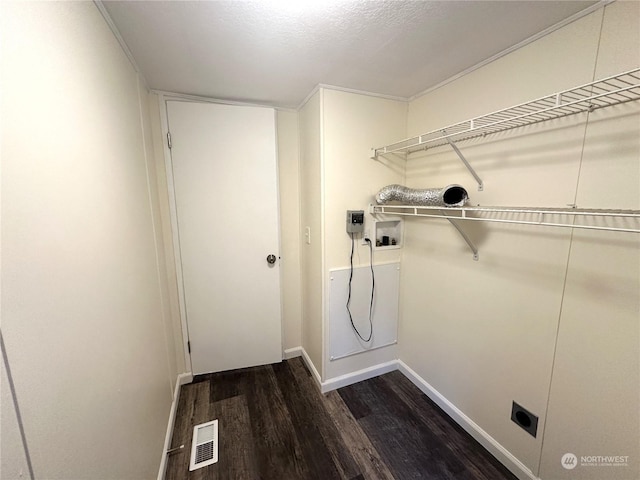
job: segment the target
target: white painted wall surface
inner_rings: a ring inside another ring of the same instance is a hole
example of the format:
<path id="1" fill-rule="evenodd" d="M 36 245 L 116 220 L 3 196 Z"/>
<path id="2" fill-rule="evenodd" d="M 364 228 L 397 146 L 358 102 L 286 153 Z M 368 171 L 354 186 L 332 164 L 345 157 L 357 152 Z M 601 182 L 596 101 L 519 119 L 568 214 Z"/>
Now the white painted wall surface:
<path id="1" fill-rule="evenodd" d="M 365 210 L 365 226 L 373 230 L 373 218 L 367 211 L 375 193 L 385 185 L 404 182 L 404 162 L 378 162 L 371 159 L 371 148 L 404 137 L 406 133 L 407 103 L 399 101 L 323 88 L 323 111 L 322 143 L 323 147 L 325 234 L 325 259 L 323 277 L 325 284 L 325 338 L 329 339 L 329 270 L 349 267 L 351 246 L 351 240 L 346 231 L 346 210 Z M 393 345 L 333 361 L 329 360 L 329 350 L 325 354 L 324 380 L 397 359 L 396 345 Z M 369 266 L 369 248 L 357 239 L 354 257 L 354 267 Z M 400 261 L 401 249 L 383 251 L 376 249 L 373 260 L 376 264 Z"/>
<path id="2" fill-rule="evenodd" d="M 574 233 L 568 265 L 566 289 L 561 311 L 546 430 L 542 453 L 540 475 L 543 479 L 619 480 L 640 478 L 640 236 L 606 232 L 579 231 Z M 586 132 L 584 154 L 577 190 L 577 205 L 640 210 L 640 101 L 592 113 Z M 638 67 L 640 63 L 640 2 L 617 2 L 605 8 L 595 77 L 600 78 Z M 628 456 L 628 466 L 607 467 L 583 465 L 582 457 L 599 456 Z M 559 461 L 566 452 L 575 454 L 580 464 L 573 470 L 563 469 Z"/>
<path id="3" fill-rule="evenodd" d="M 323 374 L 323 278 L 324 232 L 323 187 L 321 132 L 322 116 L 322 89 L 313 95 L 299 111 L 300 171 L 300 224 L 302 295 L 302 345 L 321 378 Z M 310 243 L 306 241 L 305 232 L 306 228 L 310 234 Z"/>
<path id="4" fill-rule="evenodd" d="M 300 237 L 299 141 L 298 128 L 298 112 L 280 110 L 276 112 L 278 153 L 279 187 L 281 260 L 280 259 L 281 275 L 283 338 L 283 346 L 284 350 L 302 346 L 302 309 L 301 286 L 300 253 L 301 246 Z"/>
<path id="5" fill-rule="evenodd" d="M 402 316 L 399 344 L 401 359 L 537 475 L 542 460 L 541 478 L 638 478 L 637 466 L 594 473 L 595 477 L 562 475 L 558 454 L 564 448 L 597 452 L 605 442 L 614 451 L 627 451 L 622 446 L 638 442 L 638 248 L 637 239 L 623 234 L 578 233 L 572 239 L 570 231 L 542 227 L 508 226 L 483 223 L 463 224 L 480 251 L 480 262 L 473 262 L 469 248 L 446 221 L 411 219 L 406 222 L 402 285 Z M 579 206 L 606 208 L 638 208 L 638 119 L 630 114 L 634 107 L 626 106 L 595 114 L 576 116 L 460 144 L 460 148 L 486 184 L 481 193 L 452 150 L 444 147 L 413 155 L 407 164 L 407 184 L 414 187 L 439 187 L 458 182 L 468 188 L 472 204 L 492 205 L 561 206 L 577 202 Z M 616 2 L 600 10 L 410 103 L 408 133 L 414 135 L 590 81 L 640 65 L 637 35 L 640 17 L 637 2 Z M 540 416 L 538 435 L 535 439 L 509 421 L 512 399 Z M 600 332 L 602 316 L 619 323 L 620 332 L 608 337 Z M 614 365 L 622 371 L 613 377 L 606 374 Z M 546 418 L 550 387 L 549 418 Z M 615 120 L 598 120 L 613 115 Z"/>
<path id="6" fill-rule="evenodd" d="M 159 244 L 154 191 L 146 170 L 151 161 L 146 94 L 137 75 L 94 4 L 88 2 L 2 3 L 2 24 L 2 328 L 36 478 L 137 479 L 156 477 L 176 373 L 163 323 L 162 279 L 158 271 Z M 21 472 L 27 477 L 23 459 L 12 454 L 20 450 L 14 427 L 15 410 L 7 398 L 3 379 L 2 426 L 2 478 L 17 478 Z"/>
<path id="7" fill-rule="evenodd" d="M 465 230 L 479 249 L 480 261 L 475 263 L 465 242 L 447 221 L 412 219 L 406 222 L 406 244 L 403 262 L 400 358 L 536 474 L 539 458 L 568 249 L 570 232 L 564 229 L 499 226 L 486 223 L 463 224 Z M 407 184 L 415 188 L 440 187 L 457 182 L 468 189 L 473 205 L 562 206 L 574 202 L 585 115 L 459 145 L 462 151 L 484 181 L 484 192 L 478 192 L 476 183 L 451 148 L 440 148 L 414 155 L 407 163 Z M 409 133 L 422 132 L 591 81 L 600 21 L 593 15 L 552 34 L 413 102 L 409 108 Z M 511 401 L 515 401 L 540 417 L 540 432 L 535 439 L 510 422 Z M 583 65 L 573 63 L 567 75 L 557 75 L 573 57 L 583 58 Z"/>

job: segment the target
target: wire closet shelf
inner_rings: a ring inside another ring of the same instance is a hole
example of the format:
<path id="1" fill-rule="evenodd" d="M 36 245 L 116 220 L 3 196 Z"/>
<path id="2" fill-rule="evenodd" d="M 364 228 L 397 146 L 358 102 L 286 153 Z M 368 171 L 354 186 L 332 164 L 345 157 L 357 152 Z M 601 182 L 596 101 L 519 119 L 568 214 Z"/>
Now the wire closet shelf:
<path id="1" fill-rule="evenodd" d="M 640 99 L 640 67 L 635 69 L 518 105 L 458 123 L 381 147 L 372 149 L 372 158 L 389 153 L 410 153 L 459 142 L 519 127 L 611 106 Z"/>
<path id="2" fill-rule="evenodd" d="M 481 206 L 455 207 L 414 206 L 400 205 L 372 205 L 370 207 L 370 214 L 387 214 L 397 216 L 430 217 L 452 220 L 479 221 L 501 223 L 573 228 L 579 229 L 600 230 L 633 233 L 640 233 L 640 210 L 585 209 L 575 208 L 540 208 L 518 207 L 485 207 Z"/>

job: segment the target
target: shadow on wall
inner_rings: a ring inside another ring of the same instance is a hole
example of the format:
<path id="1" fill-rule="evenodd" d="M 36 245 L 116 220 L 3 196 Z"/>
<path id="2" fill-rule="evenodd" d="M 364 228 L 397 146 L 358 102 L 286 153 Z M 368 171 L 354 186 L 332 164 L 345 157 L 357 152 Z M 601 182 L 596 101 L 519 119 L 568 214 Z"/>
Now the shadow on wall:
<path id="1" fill-rule="evenodd" d="M 584 137 L 584 130 L 587 126 L 585 120 L 576 123 L 574 117 L 549 121 L 543 124 L 536 124 L 462 142 L 459 146 L 469 162 L 481 173 L 486 171 L 549 165 L 554 166 L 575 161 L 575 157 L 563 156 L 567 152 L 574 152 L 581 147 Z M 415 152 L 407 162 L 407 176 L 416 177 L 436 173 L 447 174 L 459 172 L 461 164 L 454 151 L 448 146 L 442 146 L 425 151 Z M 599 135 L 589 135 L 589 144 L 605 146 L 615 144 L 620 153 L 634 153 L 636 146 L 630 142 L 630 136 L 624 132 L 618 132 Z M 618 122 L 622 119 L 636 116 L 638 112 L 632 111 L 627 113 L 619 113 L 613 118 L 598 118 L 593 116 L 589 118 L 588 126 L 598 126 L 611 122 Z"/>
<path id="2" fill-rule="evenodd" d="M 534 255 L 524 254 L 520 256 L 514 256 L 502 251 L 499 256 L 482 256 L 482 249 L 479 249 L 483 270 L 502 279 L 509 279 L 520 284 L 531 284 L 537 286 L 552 285 L 557 275 L 556 263 Z M 470 226 L 468 221 L 464 227 L 467 234 L 477 246 L 489 241 L 491 235 L 505 235 L 512 238 L 517 243 L 523 235 L 522 229 L 527 228 L 527 235 L 545 241 L 568 239 L 570 234 L 569 229 L 559 229 L 552 227 L 530 227 L 490 224 L 477 222 Z M 417 239 L 413 241 L 412 250 L 416 256 L 427 258 L 432 262 L 450 266 L 454 263 L 459 265 L 472 264 L 471 253 L 462 238 L 456 239 L 454 243 L 443 244 L 441 239 L 436 243 L 431 240 L 420 240 L 429 237 L 414 235 Z M 604 300 L 615 293 L 619 295 L 624 286 L 628 284 L 627 278 L 619 275 L 586 269 L 582 269 L 574 277 L 572 281 L 587 296 L 595 292 Z M 634 250 L 638 248 L 638 238 L 624 234 L 610 234 L 598 232 L 596 234 L 575 236 L 572 241 L 597 245 L 605 245 L 620 249 Z M 444 229 L 449 229 L 455 233 L 453 227 L 443 220 L 434 219 L 427 224 L 424 219 L 407 219 L 424 224 L 418 228 L 431 229 L 440 232 Z M 432 237 L 440 239 L 445 238 L 439 234 Z"/>
<path id="3" fill-rule="evenodd" d="M 462 236 L 458 234 L 454 226 L 449 223 L 448 219 L 428 218 L 419 218 L 405 217 L 405 222 L 413 228 L 428 229 L 433 232 L 438 232 L 438 235 L 420 234 L 414 235 L 415 239 L 412 245 L 418 253 L 424 248 L 430 248 L 434 247 L 433 240 L 421 240 L 423 239 L 444 238 L 439 234 L 448 230 L 455 234 L 456 239 L 447 246 L 448 250 L 457 252 L 464 255 L 471 254 L 468 246 Z M 456 222 L 469 238 L 474 245 L 479 248 L 488 241 L 491 235 L 491 227 L 483 222 L 460 220 Z M 435 253 L 432 249 L 429 254 Z M 426 247 L 428 243 L 431 247 Z M 405 234 L 405 238 L 409 239 Z"/>
<path id="4" fill-rule="evenodd" d="M 5 370 L 10 391 L 15 414 L 23 448 L 25 457 L 29 472 L 29 476 L 31 480 L 34 480 L 34 476 L 32 464 L 27 442 L 24 430 L 22 418 L 20 411 L 12 375 L 2 333 L 0 329 L 0 348 L 2 353 L 4 369 Z"/>
<path id="5" fill-rule="evenodd" d="M 374 160 L 379 162 L 393 171 L 393 173 L 405 176 L 406 164 L 407 161 L 404 154 L 398 153 L 387 153 L 389 154 L 380 155 Z"/>

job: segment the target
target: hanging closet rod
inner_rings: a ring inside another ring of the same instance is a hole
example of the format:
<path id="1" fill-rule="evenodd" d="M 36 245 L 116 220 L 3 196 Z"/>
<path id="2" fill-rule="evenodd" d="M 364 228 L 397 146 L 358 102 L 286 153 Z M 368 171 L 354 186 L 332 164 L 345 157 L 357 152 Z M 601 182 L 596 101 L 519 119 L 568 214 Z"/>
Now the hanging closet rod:
<path id="1" fill-rule="evenodd" d="M 630 233 L 640 233 L 640 210 L 579 209 L 575 208 L 538 208 L 516 207 L 443 207 L 392 205 L 371 205 L 370 209 L 372 214 L 389 214 L 393 215 L 477 221 L 560 227 L 623 232 Z M 552 221 L 548 216 L 560 216 L 584 219 L 590 217 L 607 218 L 615 218 L 618 222 L 625 220 L 637 226 L 614 226 L 577 224 L 565 221 Z M 512 218 L 518 215 L 537 215 L 537 219 L 531 220 Z M 474 213 L 480 216 L 467 216 L 468 213 Z"/>
<path id="2" fill-rule="evenodd" d="M 385 146 L 372 149 L 372 158 L 376 158 L 381 154 L 402 152 L 409 153 L 448 144 L 449 140 L 457 142 L 532 124 L 640 99 L 640 67 L 625 72 L 577 87 L 550 95 L 531 101 L 438 129 Z"/>

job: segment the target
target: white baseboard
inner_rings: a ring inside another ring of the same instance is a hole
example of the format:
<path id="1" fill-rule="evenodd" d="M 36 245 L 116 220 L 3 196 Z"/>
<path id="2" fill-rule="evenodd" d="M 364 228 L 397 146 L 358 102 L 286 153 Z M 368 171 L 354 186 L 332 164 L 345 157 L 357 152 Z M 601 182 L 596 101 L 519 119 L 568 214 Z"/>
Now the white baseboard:
<path id="1" fill-rule="evenodd" d="M 283 355 L 283 359 L 289 359 L 298 357 L 303 355 L 302 354 L 303 349 L 301 346 L 297 347 L 296 347 L 284 350 Z"/>
<path id="2" fill-rule="evenodd" d="M 187 384 L 192 383 L 194 375 L 190 372 L 186 372 L 188 373 L 183 373 L 178 375 L 177 379 L 179 383 L 180 386 Z"/>
<path id="3" fill-rule="evenodd" d="M 397 360 L 398 369 L 427 396 L 432 400 L 487 450 L 493 455 L 520 480 L 540 480 L 521 462 L 485 431 L 434 388 L 401 360 Z"/>
<path id="4" fill-rule="evenodd" d="M 321 390 L 322 384 L 321 377 L 318 371 L 303 347 L 300 347 L 301 354 L 304 361 L 307 367 L 311 372 L 314 379 Z"/>
<path id="5" fill-rule="evenodd" d="M 378 376 L 398 369 L 397 361 L 395 360 L 380 364 L 357 371 L 329 379 L 323 383 L 319 373 L 309 356 L 303 347 L 297 347 L 290 349 L 284 351 L 285 359 L 302 356 L 303 360 L 310 371 L 320 390 L 323 394 L 336 389 Z"/>
<path id="6" fill-rule="evenodd" d="M 395 360 L 380 364 L 350 373 L 329 379 L 321 384 L 321 391 L 324 393 L 365 380 L 393 371 L 398 369 L 398 360 Z"/>
<path id="7" fill-rule="evenodd" d="M 181 386 L 192 382 L 193 378 L 193 374 L 190 372 L 179 374 L 177 377 L 173 395 L 173 399 L 170 411 L 163 450 L 157 480 L 164 480 L 167 463 L 167 451 L 169 450 L 171 443 L 177 409 L 180 390 Z"/>

